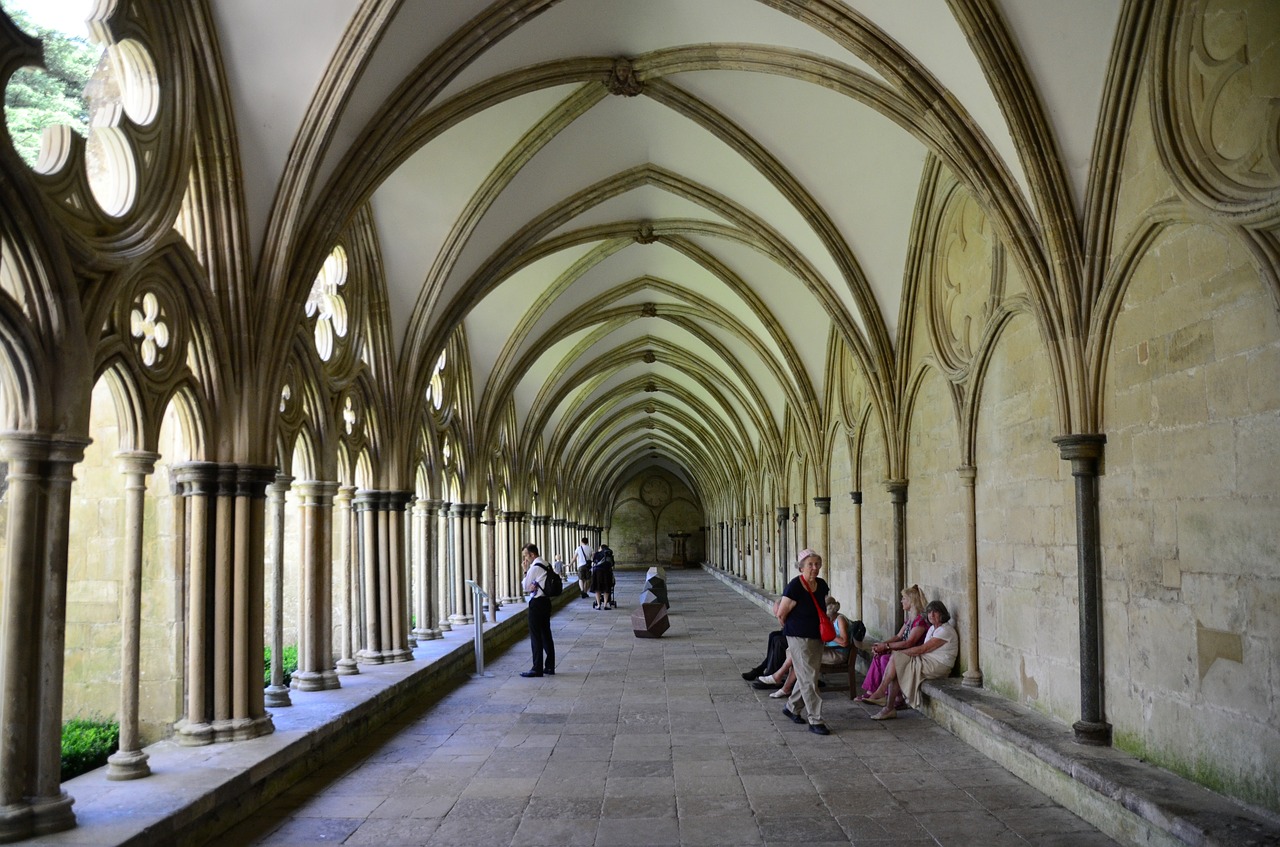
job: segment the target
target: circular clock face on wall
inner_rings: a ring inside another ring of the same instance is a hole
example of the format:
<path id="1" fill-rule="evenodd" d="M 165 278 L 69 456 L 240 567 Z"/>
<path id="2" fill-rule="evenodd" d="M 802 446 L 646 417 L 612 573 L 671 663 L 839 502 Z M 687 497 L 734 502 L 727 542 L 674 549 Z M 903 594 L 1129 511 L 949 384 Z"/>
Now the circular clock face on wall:
<path id="1" fill-rule="evenodd" d="M 659 477 L 650 477 L 643 482 L 640 491 L 640 495 L 643 501 L 653 507 L 661 506 L 670 500 L 671 488 L 667 481 Z"/>

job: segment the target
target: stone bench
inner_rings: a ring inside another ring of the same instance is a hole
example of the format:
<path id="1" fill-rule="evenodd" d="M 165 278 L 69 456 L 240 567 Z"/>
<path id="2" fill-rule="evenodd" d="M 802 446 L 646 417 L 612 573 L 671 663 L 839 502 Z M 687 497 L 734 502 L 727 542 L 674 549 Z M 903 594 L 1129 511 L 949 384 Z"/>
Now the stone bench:
<path id="1" fill-rule="evenodd" d="M 1245 805 L 1114 748 L 1077 745 L 1069 727 L 984 689 L 964 686 L 959 678 L 928 680 L 922 685 L 922 712 L 976 749 L 1115 839 L 1128 843 L 1211 846 L 1280 844 L 1280 816 Z"/>

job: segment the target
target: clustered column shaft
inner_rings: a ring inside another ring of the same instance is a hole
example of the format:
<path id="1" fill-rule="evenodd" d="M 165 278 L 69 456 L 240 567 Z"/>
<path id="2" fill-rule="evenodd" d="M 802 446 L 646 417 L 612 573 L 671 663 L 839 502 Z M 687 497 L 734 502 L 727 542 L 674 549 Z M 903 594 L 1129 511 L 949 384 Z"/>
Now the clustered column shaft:
<path id="1" fill-rule="evenodd" d="M 266 713 L 261 675 L 263 650 L 265 575 L 260 563 L 264 560 L 265 489 L 277 477 L 275 468 L 198 462 L 176 465 L 173 470 L 182 496 L 188 530 L 186 572 L 190 575 L 187 640 L 188 684 L 186 716 L 175 729 L 177 740 L 184 745 L 198 745 L 256 737 L 274 731 L 270 716 Z"/>
<path id="2" fill-rule="evenodd" d="M 0 736 L 0 841 L 65 830 L 75 825 L 71 798 L 61 790 L 60 751 L 70 492 L 73 465 L 82 458 L 86 439 L 60 439 L 28 434 L 7 434 L 0 445 L 8 462 L 8 545 L 5 558 L 3 606 L 0 610 L 0 689 L 4 705 Z"/>

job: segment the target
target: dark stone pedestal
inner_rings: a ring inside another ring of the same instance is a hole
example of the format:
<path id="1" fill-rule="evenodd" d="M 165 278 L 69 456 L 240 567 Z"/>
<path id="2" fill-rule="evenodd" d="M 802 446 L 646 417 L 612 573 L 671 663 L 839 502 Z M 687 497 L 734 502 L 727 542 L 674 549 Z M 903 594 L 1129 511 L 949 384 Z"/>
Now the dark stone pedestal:
<path id="1" fill-rule="evenodd" d="M 669 624 L 666 605 L 653 603 L 645 603 L 638 607 L 631 616 L 633 631 L 636 637 L 645 638 L 657 638 L 667 631 Z"/>

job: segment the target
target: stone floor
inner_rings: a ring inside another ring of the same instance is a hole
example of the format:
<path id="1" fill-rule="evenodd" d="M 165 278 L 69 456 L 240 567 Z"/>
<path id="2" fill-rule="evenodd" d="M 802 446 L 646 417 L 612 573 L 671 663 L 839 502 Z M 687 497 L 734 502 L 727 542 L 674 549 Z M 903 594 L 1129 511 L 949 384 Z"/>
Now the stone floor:
<path id="1" fill-rule="evenodd" d="M 846 845 L 1101 845 L 1115 842 L 923 717 L 908 710 L 889 723 L 869 720 L 872 709 L 851 702 L 839 676 L 825 689 L 824 718 L 834 734 L 820 738 L 783 717 L 780 702 L 744 683 L 739 674 L 760 660 L 772 619 L 756 605 L 700 570 L 668 571 L 671 629 L 660 639 L 636 639 L 629 619 L 644 573 L 619 571 L 620 609 L 595 612 L 588 601 L 576 600 L 553 617 L 559 665 L 555 676 L 528 680 L 517 675 L 530 666 L 527 643 L 487 662 L 492 677 L 468 680 L 431 707 L 393 721 L 358 753 L 332 763 L 211 843 L 222 845 L 549 845 Z"/>

